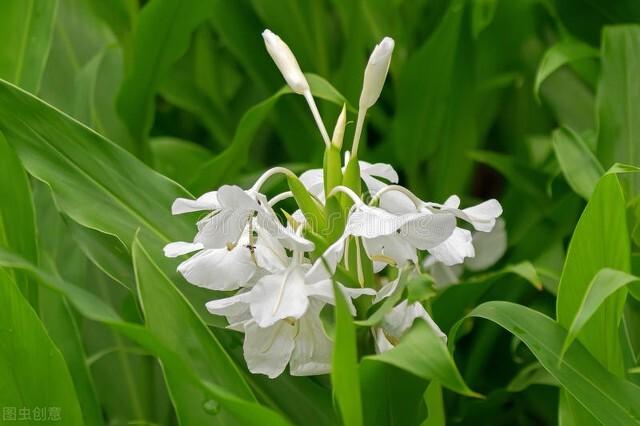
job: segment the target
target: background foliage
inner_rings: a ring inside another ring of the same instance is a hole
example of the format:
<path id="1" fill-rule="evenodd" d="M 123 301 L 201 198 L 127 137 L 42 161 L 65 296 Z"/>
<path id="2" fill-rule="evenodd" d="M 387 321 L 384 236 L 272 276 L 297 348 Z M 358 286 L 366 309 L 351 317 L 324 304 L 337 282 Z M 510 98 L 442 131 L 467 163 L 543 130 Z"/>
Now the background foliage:
<path id="1" fill-rule="evenodd" d="M 640 9 L 638 1 L 560 0 L 241 0 L 2 0 L 0 6 L 0 254 L 0 407 L 61 406 L 64 424 L 354 424 L 616 424 L 640 424 L 640 285 L 634 275 L 640 274 L 640 177 L 634 167 L 619 165 L 605 174 L 616 162 L 640 166 Z M 392 355 L 366 358 L 357 365 L 353 350 L 354 327 L 338 303 L 333 395 L 330 377 L 269 379 L 248 374 L 241 355 L 241 338 L 202 309 L 212 294 L 186 284 L 160 250 L 166 242 L 189 238 L 191 218 L 171 217 L 169 207 L 174 197 L 199 194 L 225 183 L 247 184 L 262 170 L 281 162 L 296 170 L 321 164 L 323 143 L 301 98 L 288 95 L 259 35 L 267 26 L 287 41 L 309 76 L 325 119 L 332 125 L 343 102 L 356 106 L 368 53 L 385 34 L 397 40 L 390 75 L 380 103 L 372 109 L 360 158 L 392 164 L 415 194 L 440 202 L 452 192 L 473 199 L 497 198 L 503 203 L 509 249 L 492 271 L 465 275 L 461 283 L 442 291 L 432 303 L 434 319 L 448 334 L 457 367 L 431 362 L 448 356 L 417 326 Z"/>

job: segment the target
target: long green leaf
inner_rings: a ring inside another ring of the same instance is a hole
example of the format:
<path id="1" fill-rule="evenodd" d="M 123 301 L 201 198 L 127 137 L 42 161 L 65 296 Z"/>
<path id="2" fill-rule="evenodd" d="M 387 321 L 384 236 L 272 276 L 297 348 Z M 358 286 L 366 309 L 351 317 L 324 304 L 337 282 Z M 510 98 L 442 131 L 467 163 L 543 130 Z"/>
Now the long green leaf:
<path id="1" fill-rule="evenodd" d="M 20 254 L 26 258 L 34 262 L 38 261 L 37 245 L 33 202 L 28 178 L 15 152 L 5 139 L 0 131 L 0 191 L 1 195 L 0 200 L 0 244 Z M 37 285 L 31 282 L 28 276 L 18 272 L 14 275 L 16 282 L 28 301 L 37 309 Z"/>
<path id="2" fill-rule="evenodd" d="M 576 315 L 572 321 L 562 350 L 563 355 L 589 320 L 606 300 L 610 296 L 622 288 L 632 284 L 638 282 L 640 278 L 627 273 L 608 268 L 602 268 L 594 277 L 591 281 L 576 313 Z"/>
<path id="3" fill-rule="evenodd" d="M 602 68 L 597 95 L 598 137 L 598 156 L 604 167 L 608 168 L 615 162 L 622 162 L 636 165 L 640 163 L 640 119 L 640 82 L 637 77 L 640 73 L 640 26 L 636 25 L 607 27 L 603 30 L 601 54 L 602 58 Z M 634 176 L 632 188 L 636 194 L 640 189 L 640 176 Z"/>
<path id="4" fill-rule="evenodd" d="M 538 98 L 541 84 L 554 72 L 563 66 L 571 63 L 575 61 L 598 57 L 599 51 L 591 46 L 576 39 L 568 38 L 557 43 L 550 47 L 545 53 L 538 67 L 534 85 L 534 94 Z"/>
<path id="5" fill-rule="evenodd" d="M 344 425 L 359 426 L 363 424 L 361 393 L 360 387 L 358 358 L 355 326 L 342 292 L 334 282 L 334 292 L 336 301 L 335 312 L 336 327 L 335 332 L 335 341 L 333 353 L 331 377 L 335 396 Z"/>
<path id="6" fill-rule="evenodd" d="M 568 183 L 575 192 L 587 200 L 588 200 L 593 192 L 600 177 L 604 174 L 604 170 L 594 155 L 580 136 L 567 127 L 564 127 L 553 132 L 553 145 L 555 153 L 563 173 Z"/>
<path id="7" fill-rule="evenodd" d="M 52 29 L 58 0 L 4 0 L 0 6 L 0 55 L 0 78 L 7 80 L 33 93 L 37 93 L 48 56 L 51 43 Z"/>
<path id="8" fill-rule="evenodd" d="M 286 425 L 290 424 L 278 414 L 269 409 L 237 397 L 221 387 L 199 376 L 187 361 L 177 352 L 169 347 L 148 328 L 137 324 L 126 322 L 111 308 L 94 295 L 79 287 L 66 281 L 47 273 L 19 256 L 0 248 L 0 266 L 24 270 L 37 277 L 39 283 L 60 293 L 67 297 L 70 303 L 87 319 L 105 324 L 134 341 L 159 358 L 166 372 L 171 375 L 172 379 L 184 384 L 192 384 L 199 387 L 203 393 L 200 394 L 200 409 L 210 412 L 209 422 L 213 422 L 220 413 L 228 413 L 235 420 L 232 424 L 249 425 Z M 218 403 L 222 410 L 214 409 Z M 45 402 L 45 406 L 51 405 Z"/>
<path id="9" fill-rule="evenodd" d="M 560 358 L 562 346 L 567 334 L 565 330 L 550 318 L 529 308 L 508 302 L 492 301 L 483 304 L 474 309 L 468 316 L 488 319 L 504 328 L 524 342 L 541 364 L 580 405 L 604 425 L 623 425 L 638 424 L 640 420 L 640 388 L 632 383 L 618 377 L 607 370 L 580 344 L 576 343 L 567 352 L 561 363 Z M 455 339 L 455 333 L 462 320 L 452 332 L 451 338 Z"/>
<path id="10" fill-rule="evenodd" d="M 37 315 L 23 297 L 8 273 L 2 269 L 0 273 L 0 298 L 2 305 L 0 312 L 0 327 L 2 334 L 0 341 L 0 389 L 2 389 L 2 407 L 28 408 L 29 419 L 35 417 L 33 411 L 34 407 L 56 407 L 58 418 L 65 423 L 79 425 L 83 424 L 81 412 L 72 380 L 64 360 L 60 352 L 51 340 Z"/>
<path id="11" fill-rule="evenodd" d="M 200 319 L 184 297 L 150 257 L 147 249 L 136 239 L 133 245 L 133 258 L 136 276 L 137 286 L 147 325 L 152 331 L 166 346 L 171 347 L 183 357 L 203 379 L 218 384 L 237 396 L 250 401 L 256 400 L 241 373 L 220 344 L 207 327 Z M 190 414 L 194 413 L 192 403 L 198 405 L 199 401 L 193 400 L 194 395 L 172 392 L 173 396 L 182 418 L 189 418 Z M 177 387 L 179 389 L 183 386 L 180 380 L 173 381 L 168 375 L 167 380 L 171 388 Z M 201 417 L 196 417 L 189 422 L 203 421 Z"/>
<path id="12" fill-rule="evenodd" d="M 209 17 L 212 11 L 209 2 L 194 0 L 153 0 L 145 5 L 138 17 L 134 42 L 134 61 L 120 91 L 117 102 L 118 110 L 134 138 L 139 144 L 143 144 L 152 125 L 154 112 L 153 103 L 156 88 L 170 67 L 187 49 L 190 37 L 194 30 Z M 144 152 L 140 145 L 140 152 Z"/>

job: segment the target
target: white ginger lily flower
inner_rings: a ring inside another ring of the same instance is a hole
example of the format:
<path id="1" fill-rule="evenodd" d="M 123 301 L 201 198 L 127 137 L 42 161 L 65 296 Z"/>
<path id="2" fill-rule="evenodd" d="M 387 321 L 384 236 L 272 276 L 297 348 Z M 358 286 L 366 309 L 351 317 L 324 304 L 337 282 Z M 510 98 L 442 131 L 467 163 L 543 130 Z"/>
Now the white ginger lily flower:
<path id="1" fill-rule="evenodd" d="M 329 137 L 314 100 L 308 83 L 295 57 L 287 44 L 282 41 L 280 37 L 275 34 L 266 28 L 262 34 L 268 52 L 293 92 L 304 96 L 309 106 L 326 146 L 331 143 Z"/>
<path id="2" fill-rule="evenodd" d="M 380 200 L 380 207 L 396 214 L 408 214 L 412 212 L 432 212 L 436 214 L 444 214 L 448 213 L 469 223 L 478 231 L 487 232 L 491 231 L 502 212 L 502 208 L 498 201 L 494 199 L 489 200 L 477 205 L 464 209 L 459 209 L 460 199 L 455 195 L 451 196 L 444 204 L 439 204 L 420 200 L 404 188 L 394 185 L 382 189 L 375 197 Z M 426 248 L 437 260 L 445 265 L 450 266 L 462 263 L 465 258 L 473 258 L 475 254 L 471 232 L 457 226 L 447 239 L 437 246 Z"/>
<path id="3" fill-rule="evenodd" d="M 251 242 L 249 236 L 250 230 L 243 232 L 242 236 L 236 245 L 223 248 L 207 248 L 201 243 L 191 243 L 177 242 L 168 244 L 164 249 L 166 257 L 175 257 L 199 250 L 195 255 L 180 264 L 177 269 L 189 283 L 209 289 L 222 291 L 233 290 L 248 284 L 261 268 L 271 273 L 284 269 L 289 261 L 284 248 L 280 243 L 267 232 L 257 227 L 255 241 Z"/>
<path id="4" fill-rule="evenodd" d="M 319 314 L 325 304 L 335 304 L 332 281 L 331 277 L 343 253 L 345 243 L 341 239 L 327 249 L 323 256 L 312 265 L 299 263 L 295 259 L 288 268 L 278 273 L 266 275 L 259 279 L 251 289 L 227 298 L 207 302 L 207 309 L 213 314 L 226 316 L 232 329 L 245 331 L 244 353 L 251 372 L 265 374 L 272 378 L 278 376 L 290 362 L 291 375 L 323 374 L 329 371 L 330 363 L 330 342 L 324 333 Z M 353 289 L 338 284 L 348 303 L 352 314 L 356 313 L 351 299 L 364 295 L 375 295 L 375 290 L 368 288 Z"/>
<path id="5" fill-rule="evenodd" d="M 388 264 L 396 266 L 401 266 L 410 261 L 417 263 L 417 250 L 430 249 L 437 246 L 450 237 L 455 227 L 455 217 L 449 213 L 442 214 L 426 211 L 414 211 L 398 215 L 391 213 L 381 208 L 366 205 L 351 191 L 343 187 L 337 187 L 340 191 L 350 194 L 354 202 L 353 210 L 348 219 L 345 230 L 345 234 L 362 238 L 363 244 L 368 255 L 374 262 L 374 271 L 378 272 Z"/>
<path id="6" fill-rule="evenodd" d="M 403 335 L 410 329 L 416 319 L 423 319 L 428 325 L 445 343 L 448 337 L 441 330 L 419 301 L 409 304 L 407 300 L 404 300 L 387 313 L 384 317 L 381 323 L 374 331 L 375 344 L 377 353 L 381 353 L 391 349 L 398 344 Z M 376 303 L 391 295 L 399 283 L 399 277 L 380 289 L 374 301 Z"/>

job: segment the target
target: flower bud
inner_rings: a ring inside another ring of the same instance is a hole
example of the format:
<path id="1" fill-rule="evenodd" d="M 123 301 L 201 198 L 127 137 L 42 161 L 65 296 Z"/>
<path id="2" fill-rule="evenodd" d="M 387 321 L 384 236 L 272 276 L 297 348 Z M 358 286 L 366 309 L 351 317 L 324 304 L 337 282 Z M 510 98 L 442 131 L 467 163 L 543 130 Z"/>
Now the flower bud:
<path id="1" fill-rule="evenodd" d="M 338 118 L 333 132 L 331 141 L 333 145 L 340 149 L 342 146 L 345 131 L 346 123 L 346 105 L 343 105 L 342 110 Z"/>
<path id="2" fill-rule="evenodd" d="M 389 37 L 385 37 L 374 49 L 369 59 L 367 66 L 365 70 L 363 86 L 359 102 L 359 109 L 368 109 L 377 101 L 381 93 L 388 71 L 392 53 L 394 48 L 394 40 Z"/>
<path id="3" fill-rule="evenodd" d="M 289 47 L 281 39 L 281 38 L 266 28 L 262 34 L 268 52 L 274 61 L 292 91 L 298 94 L 303 94 L 310 90 L 308 83 L 295 57 Z"/>

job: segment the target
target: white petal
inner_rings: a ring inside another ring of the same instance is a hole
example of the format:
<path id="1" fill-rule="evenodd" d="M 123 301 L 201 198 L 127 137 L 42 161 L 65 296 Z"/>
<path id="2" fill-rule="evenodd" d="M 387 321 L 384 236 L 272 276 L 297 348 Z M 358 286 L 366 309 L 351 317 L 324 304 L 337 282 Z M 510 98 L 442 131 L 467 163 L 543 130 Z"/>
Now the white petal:
<path id="1" fill-rule="evenodd" d="M 213 191 L 204 194 L 195 200 L 180 198 L 176 199 L 172 205 L 172 214 L 176 215 L 191 212 L 205 210 L 214 210 L 220 208 L 217 196 L 217 191 Z"/>
<path id="2" fill-rule="evenodd" d="M 363 205 L 359 207 L 349 216 L 345 230 L 345 234 L 360 236 L 367 238 L 372 238 L 383 235 L 388 235 L 393 233 L 406 223 L 415 219 L 424 214 L 414 213 L 416 214 L 396 215 L 388 212 L 380 208 Z"/>
<path id="3" fill-rule="evenodd" d="M 391 295 L 395 290 L 396 289 L 399 282 L 399 277 L 394 280 L 386 284 L 378 291 L 374 300 L 373 299 L 373 304 L 375 304 L 379 302 L 385 298 Z"/>
<path id="4" fill-rule="evenodd" d="M 409 261 L 417 263 L 418 259 L 415 247 L 403 238 L 395 233 L 391 235 L 362 240 L 368 256 L 376 263 L 376 259 L 388 258 L 395 262 L 395 266 L 403 266 Z M 379 267 L 379 270 L 384 269 Z"/>
<path id="5" fill-rule="evenodd" d="M 431 318 L 422 305 L 418 302 L 409 305 L 405 299 L 404 301 L 397 305 L 384 317 L 382 326 L 387 334 L 394 337 L 399 340 L 412 325 L 415 319 L 418 318 L 425 320 L 432 330 L 441 338 L 446 341 L 446 335 L 441 331 L 437 325 Z"/>
<path id="6" fill-rule="evenodd" d="M 250 292 L 251 296 L 251 305 L 250 307 L 252 315 L 260 327 L 268 327 L 285 318 L 300 318 L 307 310 L 309 303 L 305 288 L 304 275 L 304 269 L 299 266 L 293 266 L 282 273 L 274 275 L 268 275 L 259 280 Z"/>
<path id="7" fill-rule="evenodd" d="M 258 210 L 258 204 L 254 198 L 241 188 L 235 185 L 224 185 L 218 189 L 217 197 L 222 208 L 228 209 L 249 210 Z"/>
<path id="8" fill-rule="evenodd" d="M 474 248 L 472 242 L 472 237 L 470 231 L 460 228 L 456 228 L 448 239 L 435 247 L 429 248 L 429 252 L 438 260 L 448 266 L 456 265 L 463 262 L 466 257 L 473 257 L 475 254 Z"/>
<path id="9" fill-rule="evenodd" d="M 466 259 L 465 266 L 472 271 L 480 271 L 488 268 L 497 262 L 504 254 L 507 248 L 507 236 L 503 219 L 497 219 L 495 227 L 489 232 L 477 232 L 473 234 L 473 239 L 472 243 L 475 249 L 475 257 Z"/>
<path id="10" fill-rule="evenodd" d="M 205 247 L 200 243 L 177 242 L 173 242 L 166 245 L 163 250 L 166 257 L 173 258 L 199 250 L 203 249 Z"/>
<path id="11" fill-rule="evenodd" d="M 241 315 L 247 311 L 250 300 L 250 296 L 247 292 L 243 292 L 230 297 L 214 300 L 207 302 L 205 306 L 210 313 L 216 315 L 220 315 L 229 317 Z"/>
<path id="12" fill-rule="evenodd" d="M 202 220 L 198 223 L 199 227 L 199 231 L 193 241 L 201 243 L 208 248 L 221 248 L 225 247 L 229 244 L 235 244 L 239 239 L 242 233 L 245 229 L 251 214 L 251 210 L 240 210 L 224 209 L 213 215 Z"/>
<path id="13" fill-rule="evenodd" d="M 377 163 L 373 164 L 363 161 L 359 161 L 359 164 L 361 172 L 361 177 L 366 175 L 371 176 L 380 177 L 385 179 L 391 183 L 398 183 L 399 179 L 398 175 L 394 168 L 391 165 L 383 163 Z"/>
<path id="14" fill-rule="evenodd" d="M 335 305 L 335 293 L 334 295 L 332 280 L 326 280 L 307 285 L 306 288 L 307 295 L 311 298 L 328 304 Z M 338 287 L 342 292 L 346 302 L 352 315 L 356 315 L 356 309 L 351 300 L 364 295 L 375 295 L 376 293 L 374 289 L 368 288 L 351 288 L 338 283 Z"/>
<path id="15" fill-rule="evenodd" d="M 434 263 L 430 266 L 429 271 L 434 280 L 436 288 L 442 288 L 459 282 L 459 278 L 463 272 L 463 268 L 462 264 L 448 266 L 436 260 L 434 256 L 429 256 L 429 258 L 434 259 Z M 466 258 L 467 261 L 473 258 Z"/>
<path id="16" fill-rule="evenodd" d="M 349 238 L 345 235 L 343 235 L 335 242 L 325 250 L 321 257 L 316 260 L 311 268 L 306 275 L 306 281 L 309 283 L 313 283 L 322 280 L 329 279 L 335 272 L 337 265 L 343 257 L 346 238 Z"/>
<path id="17" fill-rule="evenodd" d="M 495 226 L 495 219 L 502 214 L 502 208 L 499 202 L 493 198 L 480 204 L 462 210 L 468 217 L 470 221 L 476 230 L 484 232 L 489 232 Z"/>
<path id="18" fill-rule="evenodd" d="M 305 188 L 313 195 L 317 197 L 319 195 L 324 192 L 323 173 L 323 169 L 311 169 L 302 173 L 299 177 L 299 179 Z"/>
<path id="19" fill-rule="evenodd" d="M 294 337 L 297 330 L 297 326 L 286 321 L 280 321 L 272 326 L 265 328 L 261 328 L 254 321 L 250 321 L 245 324 L 245 337 L 243 347 L 245 360 L 250 371 L 255 374 L 265 374 L 270 378 L 274 378 L 280 375 L 284 370 L 289 361 L 294 348 Z"/>
<path id="20" fill-rule="evenodd" d="M 331 366 L 332 342 L 327 336 L 323 328 L 319 315 L 322 306 L 317 303 L 313 303 L 310 307 L 309 311 L 298 321 L 298 332 L 295 338 L 295 347 L 290 359 L 290 373 L 294 376 L 304 376 L 326 374 L 330 372 Z"/>
<path id="21" fill-rule="evenodd" d="M 229 251 L 227 248 L 204 250 L 179 265 L 178 270 L 188 282 L 195 285 L 213 290 L 219 290 L 224 291 L 237 289 L 248 281 L 256 271 L 256 266 L 251 257 L 249 248 L 243 245 L 239 245 Z"/>
<path id="22" fill-rule="evenodd" d="M 400 230 L 401 236 L 417 248 L 421 250 L 429 249 L 440 244 L 450 237 L 456 227 L 456 221 L 454 215 L 443 213 L 429 214 L 431 213 L 423 213 L 405 224 Z"/>
<path id="23" fill-rule="evenodd" d="M 399 215 L 410 213 L 415 213 L 417 210 L 413 201 L 405 194 L 398 191 L 389 191 L 382 194 L 380 197 L 379 207 L 391 213 Z"/>
<path id="24" fill-rule="evenodd" d="M 394 348 L 394 346 L 391 343 L 386 337 L 382 328 L 377 328 L 375 332 L 375 337 L 376 353 L 380 354 Z"/>
<path id="25" fill-rule="evenodd" d="M 258 266 L 274 273 L 278 272 L 286 268 L 289 263 L 289 259 L 284 248 L 281 243 L 265 230 L 258 227 L 255 228 L 258 235 L 255 244 L 255 249 L 254 251 Z"/>
<path id="26" fill-rule="evenodd" d="M 291 250 L 304 251 L 312 251 L 315 247 L 314 243 L 299 235 L 290 227 L 286 227 L 281 224 L 272 208 L 267 204 L 262 203 L 258 212 L 257 221 L 259 226 L 264 229 L 281 242 L 284 247 Z"/>

